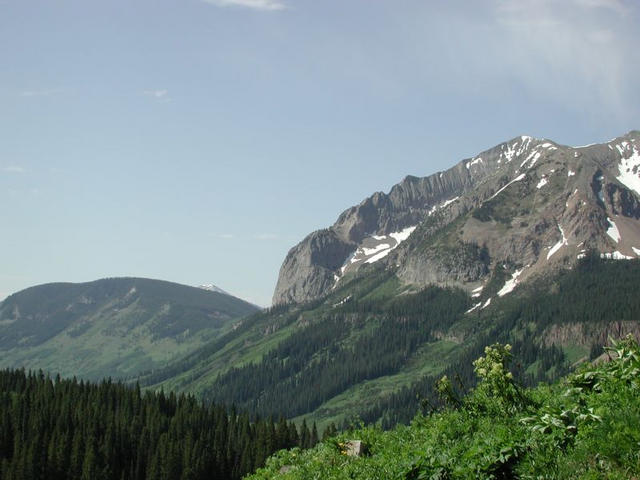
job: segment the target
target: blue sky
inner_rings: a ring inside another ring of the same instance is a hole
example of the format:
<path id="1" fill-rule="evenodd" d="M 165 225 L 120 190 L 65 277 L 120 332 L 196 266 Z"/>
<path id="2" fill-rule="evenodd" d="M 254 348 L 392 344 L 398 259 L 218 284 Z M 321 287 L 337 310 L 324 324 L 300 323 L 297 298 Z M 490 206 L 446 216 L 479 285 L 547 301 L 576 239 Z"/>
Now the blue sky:
<path id="1" fill-rule="evenodd" d="M 525 134 L 574 145 L 604 141 L 640 126 L 640 28 L 640 6 L 635 0 L 135 0 L 0 0 L 0 298 L 26 287 L 51 281 L 84 281 L 113 276 L 146 276 L 189 284 L 212 283 L 258 304 L 269 305 L 280 265 L 288 249 L 313 230 L 333 224 L 339 213 L 377 190 L 387 191 L 407 174 L 426 176 L 514 136 Z"/>

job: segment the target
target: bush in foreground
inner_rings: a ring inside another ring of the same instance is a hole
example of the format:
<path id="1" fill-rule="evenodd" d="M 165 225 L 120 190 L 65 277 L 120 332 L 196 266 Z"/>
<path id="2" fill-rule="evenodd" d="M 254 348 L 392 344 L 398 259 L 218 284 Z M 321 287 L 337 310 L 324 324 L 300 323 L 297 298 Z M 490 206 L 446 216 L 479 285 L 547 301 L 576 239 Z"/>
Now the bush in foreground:
<path id="1" fill-rule="evenodd" d="M 447 378 L 442 378 L 437 387 L 449 407 L 443 411 L 417 415 L 410 426 L 399 426 L 388 433 L 374 426 L 360 428 L 329 439 L 307 452 L 296 449 L 279 452 L 268 460 L 266 466 L 248 478 L 255 480 L 275 478 L 296 480 L 327 479 L 404 479 L 408 480 L 481 479 L 640 479 L 640 348 L 634 339 L 628 337 L 606 348 L 610 361 L 586 365 L 578 372 L 551 386 L 542 385 L 534 389 L 522 389 L 514 380 L 508 368 L 511 355 L 509 346 L 495 345 L 485 348 L 485 355 L 473 363 L 479 379 L 478 387 L 464 399 L 457 398 Z M 367 456 L 353 457 L 345 455 L 343 445 L 351 439 L 361 440 L 369 447 Z"/>

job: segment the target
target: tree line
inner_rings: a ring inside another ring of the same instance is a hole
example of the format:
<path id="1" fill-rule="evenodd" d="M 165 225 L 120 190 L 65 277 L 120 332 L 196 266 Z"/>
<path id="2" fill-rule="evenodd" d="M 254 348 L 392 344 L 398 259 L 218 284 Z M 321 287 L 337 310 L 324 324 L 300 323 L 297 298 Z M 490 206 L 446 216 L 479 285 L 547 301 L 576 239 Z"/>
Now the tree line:
<path id="1" fill-rule="evenodd" d="M 278 422 L 268 418 L 251 420 L 249 415 L 217 405 L 204 405 L 191 396 L 146 392 L 107 380 L 96 384 L 70 379 L 52 378 L 41 372 L 26 372 L 22 370 L 1 370 L 0 375 L 0 480 L 68 479 L 89 480 L 166 480 L 237 479 L 263 465 L 266 458 L 279 449 L 297 446 L 308 448 L 319 441 L 315 423 L 310 429 L 304 421 L 300 428 L 282 418 Z"/>

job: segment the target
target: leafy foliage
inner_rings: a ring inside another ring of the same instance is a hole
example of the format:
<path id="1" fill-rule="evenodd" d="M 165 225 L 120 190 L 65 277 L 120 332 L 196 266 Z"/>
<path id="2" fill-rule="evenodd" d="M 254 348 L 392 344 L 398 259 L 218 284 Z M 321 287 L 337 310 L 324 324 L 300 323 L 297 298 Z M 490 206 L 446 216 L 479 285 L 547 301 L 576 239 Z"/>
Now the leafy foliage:
<path id="1" fill-rule="evenodd" d="M 511 353 L 507 345 L 493 345 L 486 348 L 485 355 L 474 362 L 479 385 L 458 404 L 427 415 L 418 414 L 409 427 L 401 425 L 386 433 L 378 427 L 362 427 L 341 434 L 308 451 L 281 451 L 267 461 L 266 466 L 251 476 L 251 480 L 281 479 L 298 480 L 313 478 L 349 479 L 400 479 L 413 480 L 436 479 L 631 479 L 640 476 L 640 391 L 640 348 L 634 338 L 628 337 L 610 347 L 611 362 L 591 365 L 551 386 L 543 384 L 534 389 L 523 389 L 508 369 Z M 360 439 L 369 446 L 370 455 L 359 457 L 344 457 L 338 447 L 350 439 Z M 445 380 L 439 383 L 442 393 L 451 393 L 451 381 Z"/>

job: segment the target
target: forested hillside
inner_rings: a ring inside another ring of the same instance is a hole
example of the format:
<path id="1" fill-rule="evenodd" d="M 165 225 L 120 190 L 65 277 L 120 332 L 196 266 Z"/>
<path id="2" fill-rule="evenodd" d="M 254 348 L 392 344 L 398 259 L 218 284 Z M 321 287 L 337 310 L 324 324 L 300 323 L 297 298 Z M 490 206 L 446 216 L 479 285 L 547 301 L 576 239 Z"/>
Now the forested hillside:
<path id="1" fill-rule="evenodd" d="M 420 406 L 419 397 L 434 401 L 433 383 L 444 373 L 471 386 L 475 382 L 470 362 L 480 354 L 485 345 L 497 342 L 510 342 L 519 361 L 516 372 L 525 384 L 554 379 L 568 372 L 577 361 L 587 359 L 604 345 L 609 335 L 639 331 L 640 302 L 636 287 L 640 284 L 640 262 L 607 260 L 594 253 L 583 258 L 573 270 L 560 270 L 556 274 L 518 287 L 511 294 L 500 297 L 495 294 L 504 284 L 505 273 L 498 270 L 480 296 L 474 300 L 461 290 L 432 287 L 416 292 L 402 288 L 388 271 L 372 268 L 364 276 L 344 284 L 322 300 L 303 305 L 281 306 L 248 318 L 237 329 L 171 367 L 143 378 L 146 384 L 190 391 L 209 401 L 233 404 L 262 416 L 283 414 L 288 417 L 311 418 L 324 426 L 357 417 L 369 422 L 382 421 L 385 427 L 410 420 Z M 469 311 L 477 302 L 487 303 L 486 308 Z"/>
<path id="2" fill-rule="evenodd" d="M 67 376 L 76 376 L 86 379 L 99 380 L 106 377 L 129 377 L 149 369 L 162 366 L 191 352 L 231 329 L 239 319 L 258 310 L 255 306 L 230 295 L 164 281 L 140 278 L 109 278 L 86 283 L 55 283 L 36 286 L 17 292 L 0 303 L 0 367 L 41 369 Z"/>
<path id="3" fill-rule="evenodd" d="M 299 432 L 294 425 L 283 420 L 275 422 L 270 419 L 251 421 L 248 415 L 214 405 L 204 406 L 192 397 L 161 393 L 141 393 L 139 389 L 108 381 L 95 384 L 49 377 L 41 373 L 26 373 L 21 370 L 0 370 L 0 480 L 122 480 L 157 480 L 238 479 L 262 465 L 266 457 L 278 449 L 296 446 L 309 447 L 317 442 L 318 434 L 315 425 L 310 429 L 304 423 Z"/>

